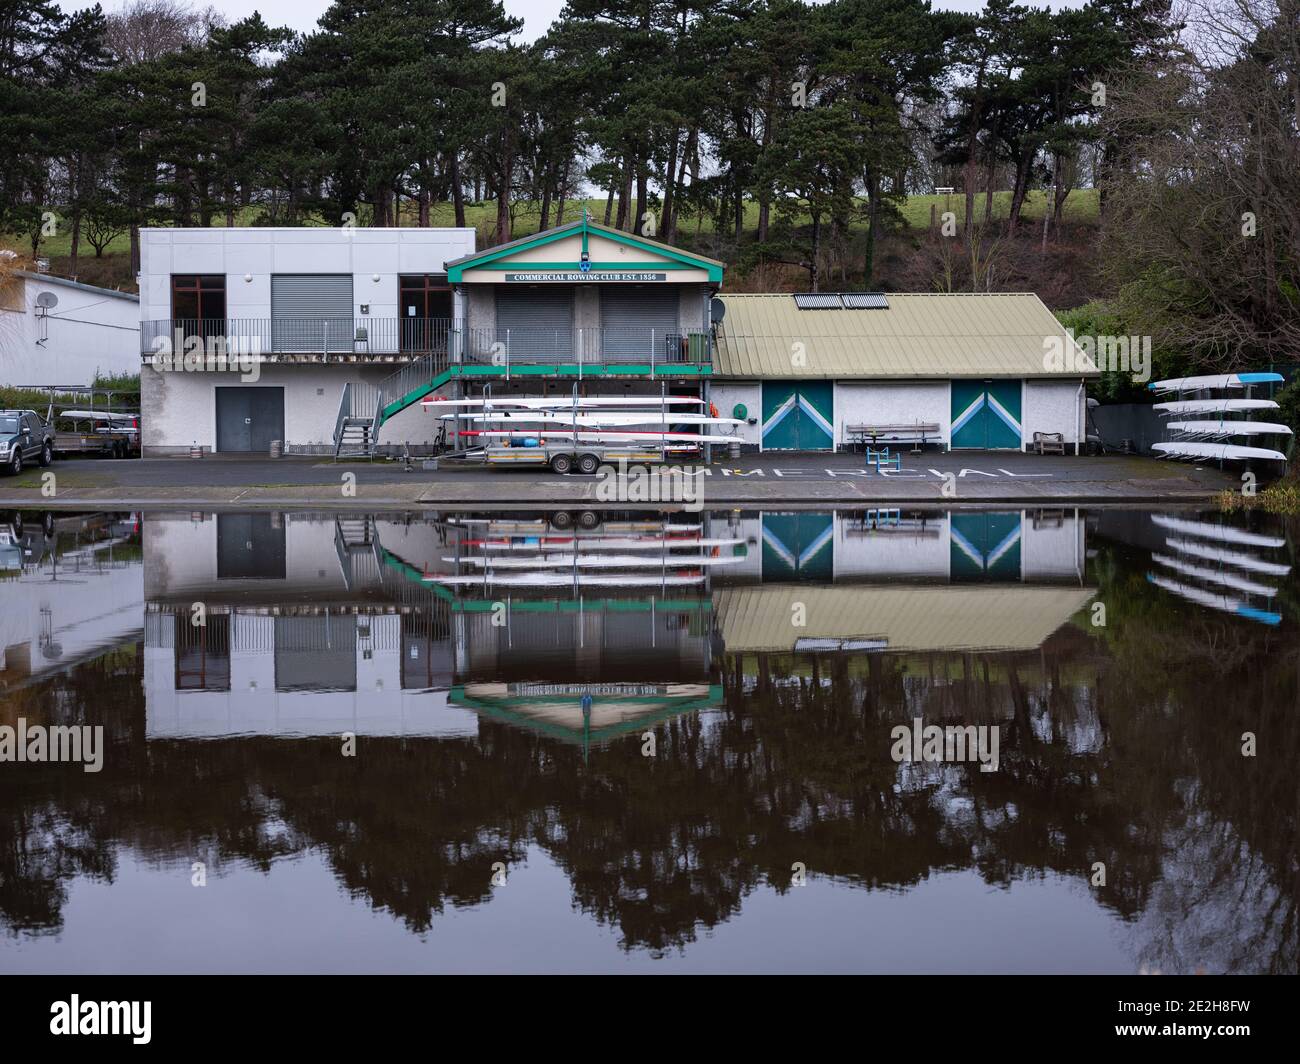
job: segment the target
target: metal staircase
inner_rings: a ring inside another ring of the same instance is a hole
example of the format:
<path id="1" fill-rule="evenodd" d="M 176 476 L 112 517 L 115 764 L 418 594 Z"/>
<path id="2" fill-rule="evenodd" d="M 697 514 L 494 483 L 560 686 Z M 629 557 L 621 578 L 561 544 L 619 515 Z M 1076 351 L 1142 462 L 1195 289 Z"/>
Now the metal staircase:
<path id="1" fill-rule="evenodd" d="M 351 382 L 344 385 L 333 437 L 334 458 L 370 458 L 374 456 L 380 428 L 390 418 L 431 393 L 451 379 L 450 362 L 446 352 L 433 352 L 414 360 L 375 385 Z"/>
<path id="2" fill-rule="evenodd" d="M 341 514 L 335 518 L 335 547 L 345 585 L 350 591 L 382 582 L 382 563 L 380 555 L 381 547 L 373 520 L 370 515 Z"/>

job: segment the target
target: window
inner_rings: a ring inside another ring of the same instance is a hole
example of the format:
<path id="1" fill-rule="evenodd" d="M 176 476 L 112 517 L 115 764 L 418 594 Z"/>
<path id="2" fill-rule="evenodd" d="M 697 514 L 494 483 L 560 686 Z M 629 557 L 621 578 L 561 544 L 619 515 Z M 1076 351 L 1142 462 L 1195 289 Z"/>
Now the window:
<path id="1" fill-rule="evenodd" d="M 452 311 L 452 291 L 445 274 L 426 274 L 422 275 L 403 275 L 399 279 L 402 351 L 414 352 L 445 350 Z"/>
<path id="2" fill-rule="evenodd" d="M 225 276 L 221 275 L 172 275 L 172 319 L 177 322 L 220 321 L 224 327 L 226 312 Z"/>

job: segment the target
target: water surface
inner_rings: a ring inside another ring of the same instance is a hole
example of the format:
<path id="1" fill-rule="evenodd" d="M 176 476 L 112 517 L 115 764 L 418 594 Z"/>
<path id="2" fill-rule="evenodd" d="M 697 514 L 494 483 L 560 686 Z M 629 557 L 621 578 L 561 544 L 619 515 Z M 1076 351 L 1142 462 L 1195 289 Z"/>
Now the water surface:
<path id="1" fill-rule="evenodd" d="M 0 723 L 102 725 L 107 746 L 100 773 L 70 764 L 0 763 L 0 972 L 486 971 L 1296 972 L 1300 645 L 1295 525 L 1204 513 L 1063 510 L 619 513 L 583 529 L 580 515 L 181 513 L 0 516 Z M 969 762 L 895 762 L 893 729 L 914 721 L 998 729 L 997 771 Z"/>

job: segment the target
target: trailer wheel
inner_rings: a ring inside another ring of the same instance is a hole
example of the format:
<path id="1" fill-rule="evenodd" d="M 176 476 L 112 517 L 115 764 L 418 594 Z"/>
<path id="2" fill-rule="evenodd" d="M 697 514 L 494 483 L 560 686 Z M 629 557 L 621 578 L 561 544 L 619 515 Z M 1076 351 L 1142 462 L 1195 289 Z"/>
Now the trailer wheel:
<path id="1" fill-rule="evenodd" d="M 566 511 L 560 511 L 553 514 L 549 522 L 553 528 L 563 530 L 570 528 L 573 520 L 571 514 Z"/>
<path id="2" fill-rule="evenodd" d="M 599 526 L 600 522 L 599 515 L 594 511 L 590 510 L 586 510 L 580 513 L 578 520 L 579 526 L 586 530 L 594 529 Z"/>
<path id="3" fill-rule="evenodd" d="M 600 459 L 594 454 L 584 454 L 578 459 L 577 466 L 579 473 L 586 475 L 594 474 L 598 469 L 600 465 Z"/>
<path id="4" fill-rule="evenodd" d="M 571 456 L 566 454 L 556 454 L 551 461 L 551 468 L 554 473 L 562 475 L 568 474 L 572 470 L 573 462 Z"/>

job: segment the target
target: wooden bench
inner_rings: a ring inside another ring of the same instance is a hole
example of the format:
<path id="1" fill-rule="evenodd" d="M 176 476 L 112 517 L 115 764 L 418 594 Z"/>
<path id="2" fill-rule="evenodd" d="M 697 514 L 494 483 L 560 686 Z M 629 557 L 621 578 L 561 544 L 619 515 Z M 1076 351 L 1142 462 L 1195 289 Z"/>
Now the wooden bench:
<path id="1" fill-rule="evenodd" d="M 1038 455 L 1053 454 L 1065 455 L 1064 433 L 1035 431 L 1033 435 L 1033 449 Z"/>
<path id="2" fill-rule="evenodd" d="M 846 443 L 850 448 L 861 446 L 865 449 L 876 449 L 880 443 L 914 443 L 913 453 L 918 453 L 929 442 L 939 440 L 941 430 L 939 423 L 915 423 L 903 424 L 849 424 L 845 425 Z"/>

